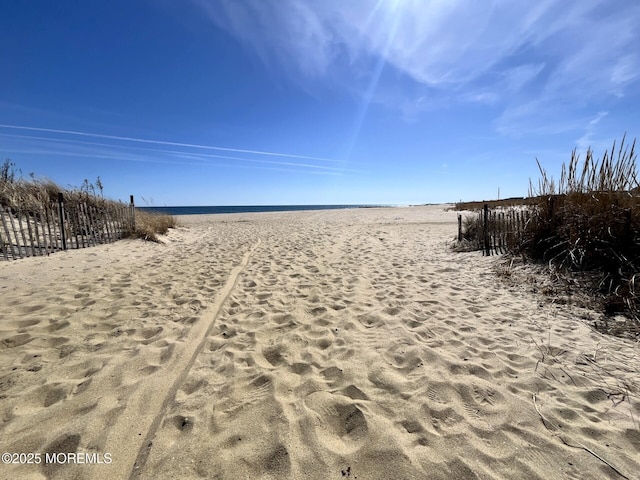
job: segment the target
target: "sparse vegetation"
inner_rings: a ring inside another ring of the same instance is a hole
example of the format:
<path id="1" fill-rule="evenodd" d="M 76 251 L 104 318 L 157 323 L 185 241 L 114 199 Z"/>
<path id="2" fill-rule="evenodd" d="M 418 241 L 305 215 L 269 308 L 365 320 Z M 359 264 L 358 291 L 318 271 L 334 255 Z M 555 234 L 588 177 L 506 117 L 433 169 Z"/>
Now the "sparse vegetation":
<path id="1" fill-rule="evenodd" d="M 15 164 L 9 159 L 5 159 L 3 163 L 0 167 L 0 182 L 7 182 L 11 183 L 15 181 L 16 171 Z"/>
<path id="2" fill-rule="evenodd" d="M 58 200 L 59 194 L 62 194 L 64 203 L 69 206 L 76 206 L 83 203 L 87 205 L 101 209 L 116 206 L 122 206 L 121 202 L 104 198 L 104 186 L 99 176 L 94 184 L 85 179 L 79 188 L 64 189 L 52 181 L 36 179 L 33 174 L 29 180 L 17 176 L 21 171 L 16 169 L 15 164 L 7 159 L 0 167 L 0 205 L 13 211 L 27 214 L 38 211 L 43 208 Z M 136 216 L 135 229 L 123 232 L 126 237 L 141 238 L 152 241 L 159 241 L 157 235 L 166 234 L 169 228 L 174 228 L 177 223 L 175 217 L 165 214 L 154 214 L 136 209 Z"/>
<path id="3" fill-rule="evenodd" d="M 175 228 L 177 225 L 177 221 L 175 217 L 167 214 L 153 213 L 147 211 L 136 209 L 135 219 L 136 219 L 135 229 L 131 234 L 132 237 L 139 238 L 146 240 L 157 242 L 159 241 L 157 235 L 161 235 L 166 234 L 169 228 Z"/>

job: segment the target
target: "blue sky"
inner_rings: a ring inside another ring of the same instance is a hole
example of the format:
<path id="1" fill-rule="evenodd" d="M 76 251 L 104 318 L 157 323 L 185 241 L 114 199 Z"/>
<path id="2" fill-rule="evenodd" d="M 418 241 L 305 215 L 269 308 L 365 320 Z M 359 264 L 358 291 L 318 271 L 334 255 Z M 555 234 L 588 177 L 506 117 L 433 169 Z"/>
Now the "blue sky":
<path id="1" fill-rule="evenodd" d="M 574 147 L 583 152 L 590 144 L 598 156 L 625 133 L 630 140 L 640 135 L 640 3 L 634 0 L 448 0 L 258 0 L 20 1 L 0 0 L 0 69 L 0 157 L 12 159 L 22 171 L 72 187 L 101 177 L 107 197 L 125 200 L 133 193 L 141 205 L 343 204 L 352 203 L 411 204 L 490 199 L 526 195 L 530 178 L 538 179 L 536 159 L 551 173 L 557 175 Z"/>

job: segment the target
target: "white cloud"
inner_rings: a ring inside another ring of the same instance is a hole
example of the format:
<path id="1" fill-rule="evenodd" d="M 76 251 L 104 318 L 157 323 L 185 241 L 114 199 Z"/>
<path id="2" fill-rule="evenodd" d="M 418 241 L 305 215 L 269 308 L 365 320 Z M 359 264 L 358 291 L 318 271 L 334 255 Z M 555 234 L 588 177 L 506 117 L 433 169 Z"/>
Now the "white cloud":
<path id="1" fill-rule="evenodd" d="M 569 116 L 564 105 L 551 102 L 546 104 L 536 99 L 535 100 L 518 102 L 508 106 L 494 121 L 494 127 L 498 133 L 511 136 L 536 135 L 556 135 L 579 130 L 584 127 L 584 119 Z"/>
<path id="2" fill-rule="evenodd" d="M 326 74 L 331 63 L 335 45 L 331 29 L 325 23 L 328 19 L 314 11 L 307 3 L 291 0 L 248 2 L 242 2 L 231 0 L 193 0 L 215 25 L 226 30 L 237 37 L 256 52 L 267 65 L 274 60 L 289 70 L 291 74 L 301 73 L 310 77 Z M 292 70 L 294 65 L 300 72 Z"/>
<path id="3" fill-rule="evenodd" d="M 361 0 L 352 3 L 340 0 L 192 0 L 214 23 L 239 39 L 273 68 L 282 67 L 291 79 L 305 85 L 311 79 L 329 80 L 356 93 L 368 91 L 373 83 L 375 92 L 385 88 L 375 88 L 379 80 L 376 67 L 382 60 L 403 78 L 428 92 L 429 102 L 424 103 L 425 93 L 417 87 L 392 102 L 411 116 L 425 110 L 429 105 L 457 101 L 504 105 L 506 117 L 515 115 L 523 108 L 548 108 L 558 102 L 581 103 L 595 97 L 622 96 L 640 77 L 640 29 L 640 5 L 631 0 L 583 0 L 569 3 L 564 0 L 542 0 L 537 2 L 505 0 Z M 366 100 L 385 103 L 393 96 L 386 92 Z M 403 88 L 397 84 L 388 88 Z"/>
<path id="4" fill-rule="evenodd" d="M 342 52 L 352 65 L 372 57 L 382 57 L 388 63 L 418 82 L 431 85 L 460 83 L 473 80 L 526 42 L 534 40 L 550 13 L 549 1 L 533 6 L 523 6 L 507 0 L 495 0 L 489 3 L 470 0 L 447 1 L 401 0 L 365 0 L 357 2 L 344 2 L 340 0 L 313 0 L 305 2 L 297 0 L 264 0 L 253 2 L 222 0 L 193 0 L 217 26 L 225 29 L 253 48 L 266 60 L 274 58 L 285 64 L 295 64 L 301 73 L 310 76 L 327 74 L 328 70 L 336 65 Z"/>
<path id="5" fill-rule="evenodd" d="M 543 62 L 536 64 L 531 64 L 523 65 L 505 70 L 502 74 L 501 85 L 506 92 L 517 93 L 523 86 L 532 81 L 538 76 L 545 66 Z"/>
<path id="6" fill-rule="evenodd" d="M 617 87 L 615 92 L 617 96 L 623 96 L 622 90 L 628 85 L 636 80 L 640 77 L 640 62 L 637 54 L 629 54 L 618 59 L 613 68 L 611 74 L 611 81 L 614 86 Z"/>
<path id="7" fill-rule="evenodd" d="M 605 117 L 609 114 L 603 111 L 598 113 L 595 117 L 590 120 L 586 126 L 584 135 L 577 140 L 577 145 L 578 149 L 583 150 L 587 150 L 588 148 L 593 146 L 594 141 L 594 137 L 598 123 Z"/>
<path id="8" fill-rule="evenodd" d="M 589 9 L 578 12 L 576 18 L 567 23 L 567 28 L 553 38 L 553 42 L 560 45 L 557 55 L 557 65 L 545 86 L 544 95 L 566 99 L 590 101 L 588 96 L 597 95 L 602 98 L 612 95 L 620 95 L 637 77 L 637 72 L 631 71 L 637 66 L 640 55 L 636 46 L 640 43 L 640 33 L 637 28 L 640 21 L 640 8 L 632 3 L 626 3 L 629 8 L 618 8 L 626 2 L 621 2 L 604 14 L 600 9 Z M 605 4 L 613 7 L 611 2 Z"/>

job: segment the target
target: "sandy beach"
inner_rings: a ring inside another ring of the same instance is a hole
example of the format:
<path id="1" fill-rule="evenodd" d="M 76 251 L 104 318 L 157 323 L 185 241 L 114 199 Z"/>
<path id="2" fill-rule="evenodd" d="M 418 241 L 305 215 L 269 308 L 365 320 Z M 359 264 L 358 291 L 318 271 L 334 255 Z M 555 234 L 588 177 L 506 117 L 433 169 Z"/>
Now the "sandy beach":
<path id="1" fill-rule="evenodd" d="M 1 479 L 515 479 L 601 479 L 640 478 L 640 346 L 628 340 L 604 336 L 590 327 L 598 314 L 566 304 L 554 303 L 524 284 L 509 284 L 495 274 L 498 257 L 483 257 L 480 252 L 456 253 L 449 247 L 457 232 L 457 213 L 438 206 L 249 214 L 184 216 L 160 244 L 133 240 L 0 264 L 0 452 L 33 454 L 31 464 L 17 464 L 28 458 L 16 456 L 0 466 Z"/>

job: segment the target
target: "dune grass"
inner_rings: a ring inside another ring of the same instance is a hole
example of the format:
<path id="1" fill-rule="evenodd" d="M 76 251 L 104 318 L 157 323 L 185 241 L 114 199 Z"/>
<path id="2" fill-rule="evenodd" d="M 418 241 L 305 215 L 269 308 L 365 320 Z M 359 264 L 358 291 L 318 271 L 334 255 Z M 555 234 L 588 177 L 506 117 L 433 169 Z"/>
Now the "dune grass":
<path id="1" fill-rule="evenodd" d="M 150 241 L 159 242 L 158 235 L 165 235 L 169 229 L 177 227 L 177 219 L 171 215 L 159 213 L 153 213 L 139 209 L 136 209 L 135 214 L 135 230 L 128 235 L 135 238 L 141 238 Z"/>
<path id="2" fill-rule="evenodd" d="M 640 323 L 640 187 L 634 140 L 629 149 L 624 137 L 617 148 L 615 143 L 598 161 L 594 159 L 593 151 L 589 148 L 583 163 L 574 149 L 568 164 L 563 164 L 560 177 L 557 181 L 546 172 L 538 162 L 540 177 L 536 184 L 530 181 L 529 197 L 521 203 L 530 212 L 530 218 L 511 253 L 521 255 L 535 262 L 545 263 L 556 272 L 569 276 L 574 275 L 592 279 L 586 284 L 592 295 L 600 300 L 606 314 L 625 313 Z M 480 217 L 476 215 L 465 218 L 463 235 L 471 246 L 482 228 Z M 480 207 L 484 202 L 476 202 L 480 205 L 460 204 L 460 207 Z M 486 201 L 492 208 L 505 205 Z"/>
<path id="3" fill-rule="evenodd" d="M 557 184 L 539 164 L 541 176 L 536 187 L 530 182 L 530 194 L 539 198 L 520 245 L 521 251 L 530 258 L 548 263 L 566 272 L 594 272 L 595 291 L 602 296 L 605 310 L 609 313 L 628 312 L 640 320 L 640 203 L 639 182 L 634 141 L 630 148 L 625 148 L 624 137 L 616 151 L 615 141 L 610 151 L 606 151 L 601 160 L 594 160 L 593 153 L 590 148 L 581 167 L 575 149 L 567 166 L 563 164 L 560 178 Z"/>
<path id="4" fill-rule="evenodd" d="M 57 200 L 59 193 L 66 193 L 65 198 L 71 200 L 69 193 L 51 181 L 28 181 L 21 179 L 11 181 L 0 179 L 0 205 L 16 211 L 24 212 L 33 210 Z"/>
<path id="5" fill-rule="evenodd" d="M 11 170 L 11 164 L 6 160 L 0 168 L 0 205 L 15 212 L 28 213 L 37 211 L 58 201 L 59 194 L 62 194 L 64 204 L 73 207 L 83 203 L 89 206 L 104 210 L 117 206 L 122 207 L 123 203 L 106 198 L 96 193 L 96 185 L 102 191 L 102 184 L 98 178 L 95 186 L 86 179 L 80 188 L 66 189 L 49 180 L 16 178 L 15 172 Z M 135 228 L 122 233 L 124 237 L 137 238 L 158 242 L 158 235 L 166 234 L 169 228 L 174 228 L 177 224 L 175 217 L 165 214 L 154 214 L 136 208 L 135 213 Z"/>
<path id="6" fill-rule="evenodd" d="M 101 207 L 111 205 L 122 205 L 122 203 L 101 196 L 96 194 L 94 185 L 85 180 L 81 187 L 66 189 L 47 179 L 42 180 L 33 178 L 29 180 L 22 178 L 15 179 L 11 176 L 0 176 L 0 205 L 15 211 L 28 212 L 37 210 L 41 207 L 57 202 L 60 194 L 62 194 L 63 202 L 71 207 L 85 202 L 88 206 Z"/>

